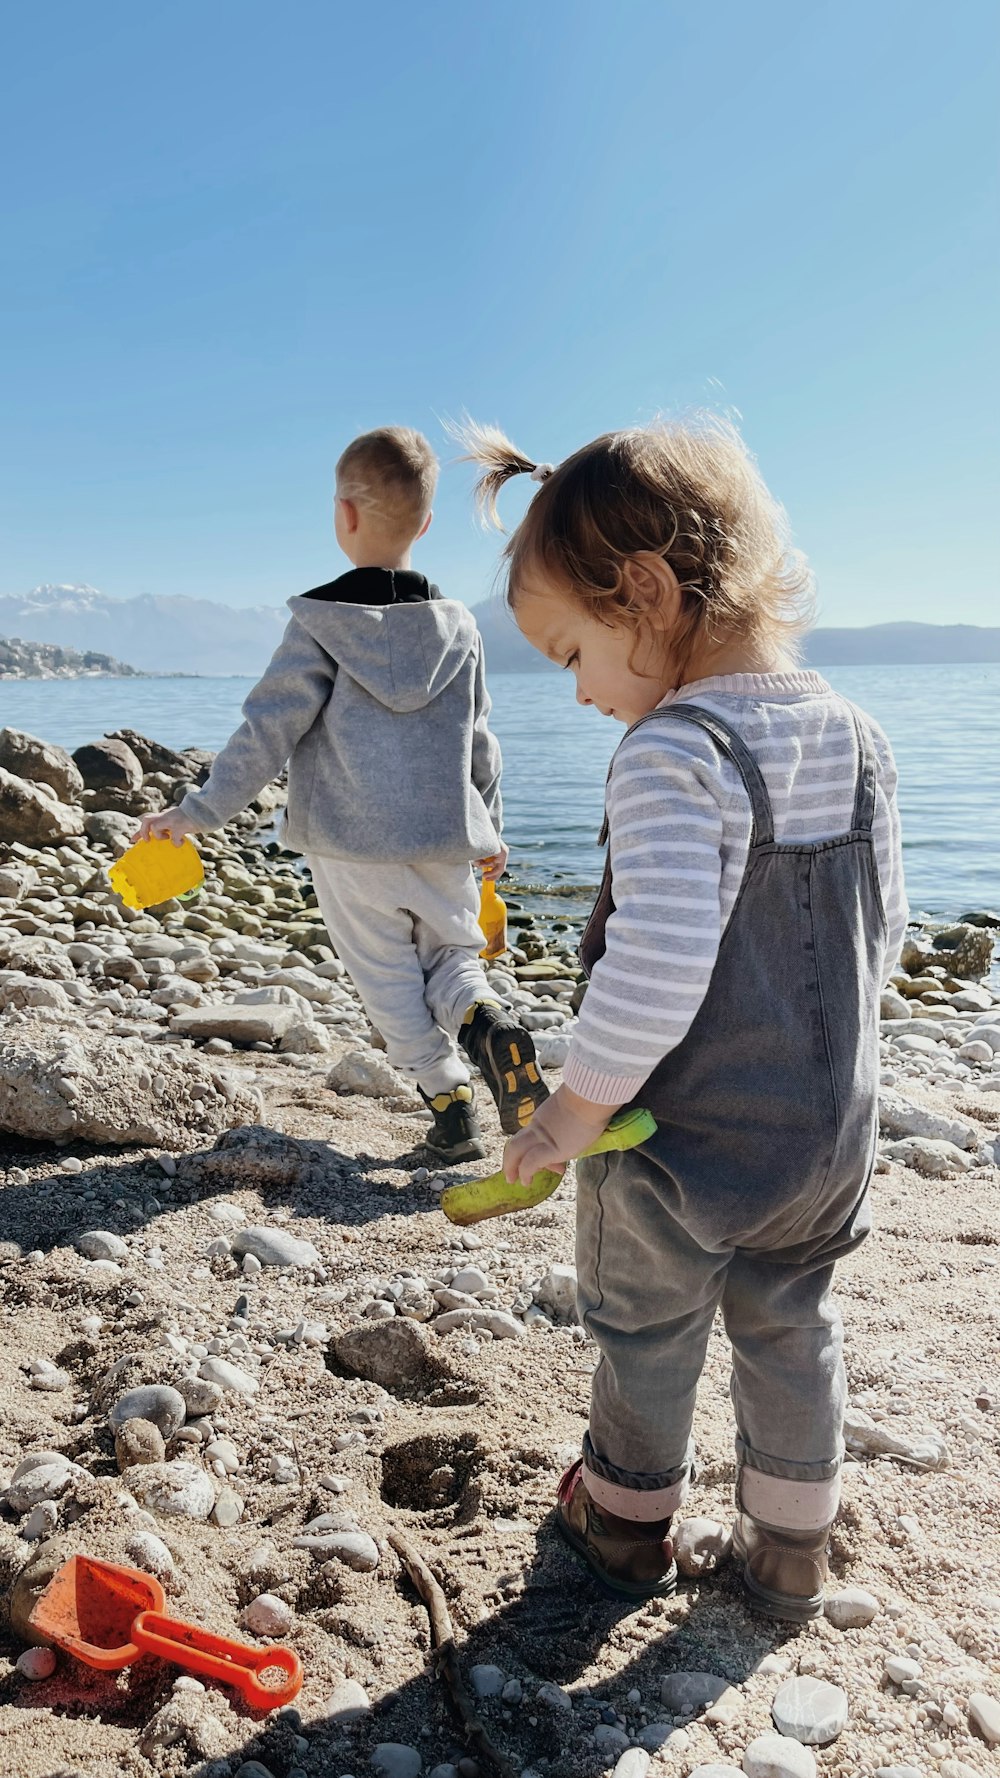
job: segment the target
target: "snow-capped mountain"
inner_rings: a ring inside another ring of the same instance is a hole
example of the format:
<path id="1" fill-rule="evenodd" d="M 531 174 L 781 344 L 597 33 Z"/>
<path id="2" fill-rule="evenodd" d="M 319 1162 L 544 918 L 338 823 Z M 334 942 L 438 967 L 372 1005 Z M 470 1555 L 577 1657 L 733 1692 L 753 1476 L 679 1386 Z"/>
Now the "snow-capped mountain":
<path id="1" fill-rule="evenodd" d="M 258 674 L 266 664 L 281 635 L 288 616 L 284 606 L 241 608 L 180 596 L 143 596 L 127 599 L 113 598 L 88 585 L 42 584 L 23 597 L 0 597 L 0 637 L 55 643 L 64 647 L 109 653 L 143 671 L 163 673 L 179 672 L 205 675 Z"/>

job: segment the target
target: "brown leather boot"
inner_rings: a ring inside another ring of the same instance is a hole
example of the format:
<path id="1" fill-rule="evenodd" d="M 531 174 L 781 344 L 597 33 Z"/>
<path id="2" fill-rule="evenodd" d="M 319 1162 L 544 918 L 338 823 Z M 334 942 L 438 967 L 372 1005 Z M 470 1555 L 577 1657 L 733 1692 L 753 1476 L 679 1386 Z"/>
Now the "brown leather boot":
<path id="1" fill-rule="evenodd" d="M 671 1519 L 646 1523 L 620 1518 L 598 1507 L 589 1496 L 582 1472 L 582 1460 L 578 1460 L 563 1475 L 558 1492 L 557 1525 L 564 1538 L 583 1559 L 602 1588 L 613 1596 L 639 1600 L 676 1591 L 677 1574 L 669 1532 Z"/>
<path id="2" fill-rule="evenodd" d="M 795 1532 L 763 1525 L 745 1511 L 736 1516 L 733 1529 L 733 1551 L 735 1560 L 743 1562 L 744 1585 L 755 1607 L 769 1617 L 796 1623 L 805 1623 L 820 1616 L 823 1610 L 824 1586 L 828 1573 L 827 1546 L 831 1527 L 827 1525 L 817 1531 Z"/>

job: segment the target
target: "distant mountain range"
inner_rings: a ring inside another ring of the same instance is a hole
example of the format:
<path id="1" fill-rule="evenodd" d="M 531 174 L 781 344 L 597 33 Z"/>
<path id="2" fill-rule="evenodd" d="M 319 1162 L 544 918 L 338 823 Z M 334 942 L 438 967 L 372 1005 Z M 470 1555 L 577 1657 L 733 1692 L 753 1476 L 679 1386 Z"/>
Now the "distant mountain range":
<path id="1" fill-rule="evenodd" d="M 903 622 L 855 628 L 816 628 L 805 637 L 803 652 L 805 665 L 817 667 L 841 665 L 976 663 L 1000 661 L 1000 629 L 964 625 L 934 625 Z M 548 662 L 523 639 L 508 610 L 499 601 L 478 605 L 474 612 L 485 643 L 491 672 L 547 670 Z"/>
<path id="2" fill-rule="evenodd" d="M 37 587 L 25 597 L 0 597 L 0 636 L 123 657 L 141 672 L 198 674 L 207 676 L 256 675 L 263 669 L 282 634 L 287 615 L 284 605 L 242 608 L 180 596 L 148 596 L 115 600 L 89 585 L 44 585 Z M 897 623 L 858 628 L 818 628 L 806 638 L 805 655 L 809 665 L 973 663 L 1000 661 L 1000 628 Z M 494 600 L 476 606 L 474 613 L 484 638 L 491 672 L 547 670 L 547 662 L 526 643 L 503 605 Z"/>
<path id="3" fill-rule="evenodd" d="M 147 596 L 116 600 L 87 585 L 45 585 L 38 586 L 25 597 L 0 597 L 0 636 L 52 643 L 71 648 L 112 653 L 143 672 L 197 674 L 210 676 L 255 675 L 262 670 L 281 637 L 288 616 L 284 606 L 237 608 L 207 600 L 176 596 Z"/>

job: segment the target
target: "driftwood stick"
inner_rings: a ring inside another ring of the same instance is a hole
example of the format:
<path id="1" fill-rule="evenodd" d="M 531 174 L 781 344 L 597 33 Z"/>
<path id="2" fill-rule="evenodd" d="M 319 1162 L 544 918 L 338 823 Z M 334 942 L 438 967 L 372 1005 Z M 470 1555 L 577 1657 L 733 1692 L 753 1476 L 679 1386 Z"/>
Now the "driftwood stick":
<path id="1" fill-rule="evenodd" d="M 462 1677 L 455 1641 L 454 1629 L 444 1592 L 420 1554 L 402 1534 L 393 1530 L 389 1535 L 389 1542 L 402 1561 L 412 1583 L 426 1606 L 430 1620 L 431 1638 L 438 1670 L 444 1681 L 468 1743 L 502 1778 L 519 1778 L 518 1770 L 494 1745 L 476 1710 Z"/>

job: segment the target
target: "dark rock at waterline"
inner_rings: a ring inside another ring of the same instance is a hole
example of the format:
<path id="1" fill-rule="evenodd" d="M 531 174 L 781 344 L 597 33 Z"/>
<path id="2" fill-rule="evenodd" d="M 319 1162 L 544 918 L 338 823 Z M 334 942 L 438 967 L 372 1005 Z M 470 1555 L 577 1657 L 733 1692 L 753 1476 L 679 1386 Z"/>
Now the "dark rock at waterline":
<path id="1" fill-rule="evenodd" d="M 76 748 L 73 758 L 82 775 L 84 784 L 88 790 L 108 790 L 133 793 L 142 788 L 143 768 L 132 749 L 122 741 L 105 738 Z"/>

